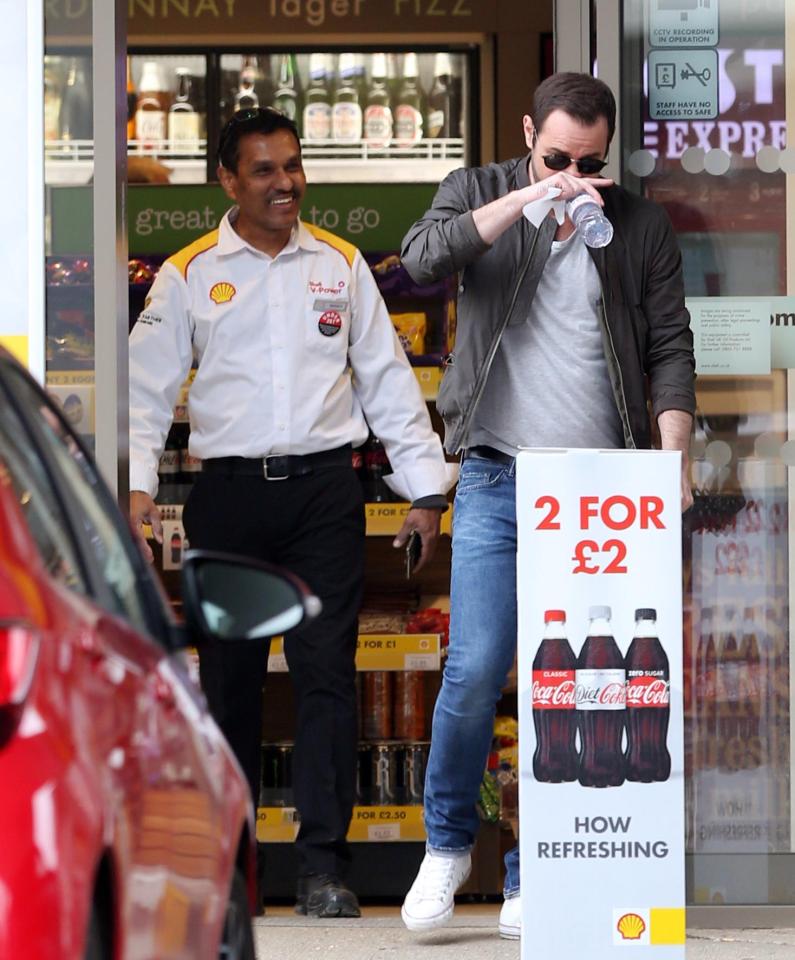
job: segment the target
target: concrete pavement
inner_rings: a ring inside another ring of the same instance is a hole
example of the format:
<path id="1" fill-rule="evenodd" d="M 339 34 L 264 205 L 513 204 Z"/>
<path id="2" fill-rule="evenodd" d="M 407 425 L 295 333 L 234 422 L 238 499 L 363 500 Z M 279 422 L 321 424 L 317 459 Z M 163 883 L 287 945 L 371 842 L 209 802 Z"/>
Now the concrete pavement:
<path id="1" fill-rule="evenodd" d="M 332 960 L 476 960 L 519 960 L 519 943 L 500 939 L 497 932 L 498 904 L 466 904 L 457 906 L 455 916 L 450 924 L 432 933 L 418 935 L 409 933 L 401 922 L 398 907 L 365 907 L 361 920 L 312 921 L 294 915 L 289 908 L 271 908 L 266 916 L 255 921 L 255 934 L 258 960 L 310 960 L 315 957 Z M 687 960 L 795 960 L 795 928 L 737 930 L 688 930 Z M 538 960 L 563 960 L 539 957 Z"/>

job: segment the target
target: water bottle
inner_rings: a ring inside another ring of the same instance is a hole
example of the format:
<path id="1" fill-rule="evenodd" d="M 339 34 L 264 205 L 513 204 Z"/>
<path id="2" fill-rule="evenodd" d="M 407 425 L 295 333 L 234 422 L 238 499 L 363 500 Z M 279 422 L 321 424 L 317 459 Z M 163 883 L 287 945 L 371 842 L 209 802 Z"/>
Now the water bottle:
<path id="1" fill-rule="evenodd" d="M 592 248 L 600 248 L 609 244 L 613 237 L 613 227 L 609 220 L 605 217 L 601 207 L 588 193 L 584 192 L 577 195 L 566 203 L 566 210 L 569 217 L 581 235 L 586 245 Z"/>

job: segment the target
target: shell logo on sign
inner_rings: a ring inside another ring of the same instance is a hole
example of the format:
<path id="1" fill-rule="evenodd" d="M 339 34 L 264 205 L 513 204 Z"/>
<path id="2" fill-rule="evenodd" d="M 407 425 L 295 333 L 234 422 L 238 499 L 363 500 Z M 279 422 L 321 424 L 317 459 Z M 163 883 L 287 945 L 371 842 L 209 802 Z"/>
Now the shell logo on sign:
<path id="1" fill-rule="evenodd" d="M 639 940 L 646 929 L 646 925 L 642 917 L 635 913 L 628 913 L 620 917 L 616 926 L 623 940 Z"/>
<path id="2" fill-rule="evenodd" d="M 230 282 L 220 282 L 213 285 L 209 293 L 210 299 L 217 305 L 231 301 L 237 292 L 235 288 Z"/>

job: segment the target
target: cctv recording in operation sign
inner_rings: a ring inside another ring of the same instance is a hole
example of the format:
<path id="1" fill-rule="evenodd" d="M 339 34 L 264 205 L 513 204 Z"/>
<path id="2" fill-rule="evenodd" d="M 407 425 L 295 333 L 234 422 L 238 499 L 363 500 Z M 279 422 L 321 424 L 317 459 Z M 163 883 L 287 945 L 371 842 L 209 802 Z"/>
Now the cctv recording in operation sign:
<path id="1" fill-rule="evenodd" d="M 625 960 L 632 955 L 649 960 L 685 960 L 684 791 L 680 455 L 672 451 L 521 451 L 517 463 L 518 561 L 517 565 L 521 887 L 530 894 L 522 899 L 522 959 L 587 957 L 591 960 Z"/>
<path id="2" fill-rule="evenodd" d="M 656 120 L 688 120 L 715 119 L 718 114 L 718 56 L 715 50 L 693 50 L 655 50 L 650 52 L 648 59 L 648 92 L 650 118 Z"/>
<path id="3" fill-rule="evenodd" d="M 719 36 L 719 0 L 649 0 L 649 37 L 650 45 L 656 47 L 713 47 L 717 45 Z"/>

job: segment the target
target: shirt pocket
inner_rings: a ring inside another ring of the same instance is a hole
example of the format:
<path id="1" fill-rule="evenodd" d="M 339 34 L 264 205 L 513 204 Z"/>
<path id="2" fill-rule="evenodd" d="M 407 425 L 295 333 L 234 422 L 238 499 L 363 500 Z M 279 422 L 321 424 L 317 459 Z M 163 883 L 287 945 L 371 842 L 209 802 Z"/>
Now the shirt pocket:
<path id="1" fill-rule="evenodd" d="M 304 329 L 305 343 L 310 356 L 320 356 L 332 358 L 346 357 L 349 345 L 351 320 L 350 311 L 350 302 L 348 298 L 316 295 L 311 294 L 305 299 L 304 316 Z"/>

